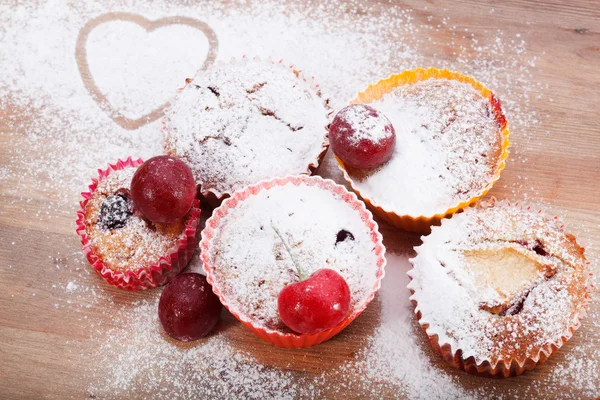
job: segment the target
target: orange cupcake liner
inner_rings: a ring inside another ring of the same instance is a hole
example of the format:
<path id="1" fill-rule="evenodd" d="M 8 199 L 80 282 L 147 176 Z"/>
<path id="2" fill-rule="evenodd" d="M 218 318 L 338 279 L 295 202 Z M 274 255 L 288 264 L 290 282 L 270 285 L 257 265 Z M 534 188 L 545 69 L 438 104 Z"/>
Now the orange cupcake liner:
<path id="1" fill-rule="evenodd" d="M 537 365 L 544 363 L 548 358 L 562 347 L 574 334 L 581 325 L 582 321 L 587 315 L 587 309 L 591 302 L 591 294 L 594 287 L 592 283 L 592 273 L 587 270 L 588 278 L 585 290 L 585 300 L 574 324 L 568 327 L 566 331 L 554 342 L 549 342 L 540 347 L 538 351 L 529 357 L 505 359 L 501 359 L 494 365 L 488 359 L 478 364 L 474 357 L 463 358 L 461 348 L 453 348 L 451 344 L 441 341 L 437 334 L 429 335 L 427 331 L 429 324 L 422 322 L 422 315 L 418 307 L 418 301 L 415 297 L 415 291 L 409 283 L 410 296 L 411 302 L 415 308 L 415 314 L 420 326 L 434 349 L 446 362 L 455 368 L 477 376 L 492 378 L 505 378 L 517 376 L 531 370 Z M 498 204 L 494 197 L 476 206 L 484 208 L 491 205 L 497 207 L 519 207 L 520 209 L 531 210 L 532 206 L 523 206 L 518 202 L 512 203 L 506 200 Z M 591 263 L 585 259 L 583 248 L 577 244 L 574 236 L 568 235 L 580 251 L 586 265 Z M 407 273 L 412 282 L 411 268 Z M 559 228 L 564 231 L 564 224 Z M 558 215 L 553 218 L 558 220 Z M 541 209 L 537 212 L 542 213 Z"/>
<path id="2" fill-rule="evenodd" d="M 424 215 L 416 216 L 399 214 L 378 204 L 376 200 L 361 192 L 347 172 L 343 162 L 336 156 L 337 163 L 345 179 L 356 193 L 365 201 L 373 212 L 388 223 L 398 228 L 408 231 L 426 233 L 430 231 L 432 225 L 439 225 L 441 220 L 477 202 L 486 195 L 500 177 L 509 154 L 508 148 L 510 144 L 509 137 L 510 133 L 506 119 L 502 111 L 499 99 L 485 86 L 471 77 L 445 69 L 430 68 L 426 69 L 420 68 L 391 75 L 387 78 L 369 86 L 363 91 L 358 93 L 356 97 L 348 104 L 367 104 L 380 99 L 395 88 L 399 86 L 412 84 L 429 79 L 445 79 L 458 81 L 470 85 L 490 101 L 495 119 L 501 128 L 502 138 L 501 153 L 498 164 L 492 178 L 481 191 L 469 199 L 448 208 L 445 212 L 432 215 Z"/>
<path id="3" fill-rule="evenodd" d="M 376 292 L 380 289 L 386 263 L 383 239 L 371 214 L 357 196 L 331 180 L 315 176 L 311 177 L 300 175 L 272 179 L 248 186 L 236 192 L 229 198 L 223 201 L 222 205 L 216 209 L 206 223 L 200 244 L 202 263 L 208 281 L 224 306 L 243 324 L 251 331 L 263 340 L 280 347 L 293 348 L 302 348 L 317 345 L 335 336 L 345 328 L 362 313 L 375 296 Z M 275 186 L 283 186 L 289 183 L 298 186 L 302 184 L 319 187 L 332 192 L 338 195 L 360 213 L 362 219 L 370 230 L 370 235 L 377 258 L 376 269 L 377 267 L 376 280 L 366 301 L 359 307 L 354 309 L 344 320 L 334 327 L 314 334 L 305 334 L 285 333 L 256 325 L 249 316 L 245 315 L 232 307 L 227 298 L 213 272 L 214 268 L 210 259 L 212 244 L 215 233 L 225 216 L 242 201 L 258 193 L 263 190 L 267 190 Z"/>
<path id="4" fill-rule="evenodd" d="M 92 183 L 89 187 L 89 191 L 81 193 L 84 199 L 80 202 L 80 208 L 77 212 L 76 232 L 80 237 L 83 253 L 96 273 L 108 283 L 119 288 L 129 290 L 141 290 L 154 288 L 166 284 L 186 267 L 193 255 L 196 247 L 197 228 L 200 220 L 199 200 L 195 200 L 189 213 L 189 217 L 185 225 L 183 238 L 177 241 L 171 249 L 155 263 L 135 270 L 117 271 L 111 269 L 105 265 L 100 257 L 94 252 L 85 227 L 85 209 L 99 183 L 113 172 L 121 169 L 139 166 L 143 163 L 142 159 L 133 160 L 130 156 L 125 161 L 119 160 L 114 164 L 110 164 L 106 170 L 98 169 L 99 178 L 92 178 Z"/>
<path id="5" fill-rule="evenodd" d="M 278 65 L 283 68 L 292 70 L 299 79 L 310 84 L 311 89 L 321 98 L 327 111 L 328 123 L 324 128 L 324 137 L 320 151 L 313 160 L 309 162 L 305 171 L 300 174 L 312 175 L 317 169 L 323 160 L 329 147 L 328 132 L 328 125 L 331 119 L 333 112 L 329 99 L 322 91 L 321 87 L 316 81 L 314 76 L 306 76 L 302 70 L 291 64 L 287 64 L 281 59 L 277 61 L 270 59 L 269 61 L 274 65 Z M 232 193 L 226 191 L 222 192 L 212 188 L 204 189 L 199 183 L 199 194 L 204 197 L 211 206 L 217 206 L 226 198 L 230 197 Z M 169 107 L 163 110 L 164 116 L 161 120 L 161 129 L 163 140 L 167 138 L 168 131 L 167 122 L 167 114 Z M 176 94 L 168 103 L 173 104 L 176 100 L 180 92 L 184 90 L 193 80 L 193 78 L 186 78 L 184 86 L 176 90 Z M 229 62 L 232 63 L 243 63 L 249 60 L 254 60 L 261 61 L 260 57 L 256 57 L 250 58 L 243 54 L 240 60 L 232 57 Z M 164 149 L 166 154 L 176 157 L 169 149 L 166 141 L 164 141 Z M 205 70 L 197 70 L 196 74 L 202 73 L 218 66 L 218 64 L 213 64 Z"/>

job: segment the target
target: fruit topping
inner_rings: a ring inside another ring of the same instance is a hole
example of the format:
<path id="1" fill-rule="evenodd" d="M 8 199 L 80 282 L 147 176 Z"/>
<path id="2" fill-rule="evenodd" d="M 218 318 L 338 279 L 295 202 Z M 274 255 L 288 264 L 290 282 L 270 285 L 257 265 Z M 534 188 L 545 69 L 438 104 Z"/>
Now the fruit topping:
<path id="1" fill-rule="evenodd" d="M 342 322 L 348 313 L 351 299 L 350 289 L 345 279 L 336 271 L 326 268 L 317 270 L 308 278 L 296 263 L 286 242 L 277 229 L 273 227 L 277 235 L 283 243 L 293 262 L 301 281 L 285 286 L 278 296 L 278 311 L 283 322 L 293 331 L 303 334 L 312 334 L 332 328 Z"/>
<path id="2" fill-rule="evenodd" d="M 538 240 L 537 239 L 533 248 L 533 251 L 537 254 L 541 256 L 547 256 L 548 254 L 545 249 L 542 243 Z"/>
<path id="3" fill-rule="evenodd" d="M 98 218 L 98 226 L 104 230 L 109 230 L 123 228 L 133 213 L 131 201 L 128 195 L 127 195 L 125 191 L 106 197 L 101 206 Z"/>
<path id="4" fill-rule="evenodd" d="M 532 290 L 544 281 L 550 279 L 557 271 L 555 267 L 536 256 L 529 247 L 523 248 L 524 241 L 520 243 L 510 243 L 500 248 L 486 248 L 467 250 L 463 252 L 468 272 L 476 290 L 473 294 L 479 304 L 480 309 L 502 316 L 518 314 L 522 309 L 525 301 Z"/>
<path id="5" fill-rule="evenodd" d="M 151 221 L 157 223 L 171 223 L 184 217 L 191 207 L 196 196 L 196 185 L 190 168 L 181 160 L 168 156 L 156 156 L 143 163 L 134 174 L 131 184 L 131 193 L 133 201 L 139 210 Z"/>
<path id="6" fill-rule="evenodd" d="M 315 333 L 329 329 L 341 323 L 348 313 L 350 302 L 350 290 L 346 281 L 340 274 L 331 269 L 321 269 L 316 271 L 308 278 L 299 282 L 288 285 L 280 293 L 278 299 L 278 309 L 282 320 L 289 328 L 298 333 L 309 334 Z"/>
<path id="7" fill-rule="evenodd" d="M 352 233 L 344 229 L 342 229 L 337 233 L 336 240 L 336 245 L 340 242 L 342 242 L 348 240 L 354 241 L 355 239 Z"/>
<path id="8" fill-rule="evenodd" d="M 533 251 L 537 254 L 541 256 L 547 256 L 548 254 L 545 249 L 543 245 L 539 239 L 536 239 L 534 243 L 532 244 L 531 244 L 527 241 L 523 240 L 519 240 L 515 242 Z"/>
<path id="9" fill-rule="evenodd" d="M 182 341 L 192 341 L 205 336 L 212 330 L 219 320 L 222 307 L 217 296 L 213 293 L 212 289 L 205 276 L 195 273 L 186 273 L 175 277 L 164 290 L 160 299 L 158 309 L 159 319 L 164 329 L 169 336 Z"/>
<path id="10" fill-rule="evenodd" d="M 352 167 L 365 169 L 379 167 L 388 161 L 393 154 L 396 143 L 396 136 L 394 128 L 389 120 L 383 113 L 368 105 L 357 104 L 347 106 L 338 112 L 330 126 L 329 137 L 332 150 L 344 163 Z"/>
<path id="11" fill-rule="evenodd" d="M 507 123 L 506 119 L 502 111 L 501 102 L 499 98 L 498 98 L 493 94 L 491 94 L 490 102 L 492 109 L 493 116 L 500 128 L 500 129 L 504 129 L 506 127 Z"/>

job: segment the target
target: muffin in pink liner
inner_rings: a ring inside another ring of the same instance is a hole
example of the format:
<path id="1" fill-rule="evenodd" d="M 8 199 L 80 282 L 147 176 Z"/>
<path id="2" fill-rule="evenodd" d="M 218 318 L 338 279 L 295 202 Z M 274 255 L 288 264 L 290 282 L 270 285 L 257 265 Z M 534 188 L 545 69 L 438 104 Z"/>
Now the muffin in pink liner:
<path id="1" fill-rule="evenodd" d="M 179 91 L 162 119 L 165 154 L 183 159 L 191 168 L 203 196 L 215 203 L 250 184 L 279 176 L 310 174 L 318 167 L 328 149 L 327 130 L 332 112 L 329 102 L 313 79 L 306 77 L 296 68 L 277 61 L 244 58 L 214 64 L 203 71 L 198 71 L 195 77 L 186 81 L 186 85 Z"/>
<path id="2" fill-rule="evenodd" d="M 427 335 L 432 345 L 448 363 L 471 374 L 499 378 L 519 375 L 543 362 L 571 338 L 580 325 L 590 301 L 591 277 L 583 249 L 578 245 L 574 236 L 565 232 L 562 222 L 557 217 L 549 217 L 540 211 L 507 202 L 496 203 L 492 201 L 442 220 L 441 226 L 432 228 L 431 234 L 423 238 L 423 244 L 415 249 L 417 254 L 411 261 L 414 268 L 409 271 L 411 297 L 419 323 Z"/>
<path id="3" fill-rule="evenodd" d="M 166 283 L 184 269 L 194 253 L 200 215 L 199 202 L 195 199 L 193 206 L 183 219 L 169 224 L 156 224 L 146 219 L 133 205 L 129 192 L 130 182 L 138 166 L 144 162 L 140 159 L 134 160 L 130 157 L 124 161 L 118 160 L 116 164 L 110 164 L 106 170 L 99 170 L 99 178 L 93 178 L 88 192 L 82 193 L 83 199 L 77 214 L 77 233 L 80 237 L 84 254 L 96 272 L 111 285 L 130 290 L 150 289 Z"/>
<path id="4" fill-rule="evenodd" d="M 295 348 L 312 346 L 329 339 L 341 331 L 365 309 L 380 287 L 386 261 L 382 237 L 370 213 L 354 194 L 349 192 L 342 186 L 320 177 L 294 176 L 263 181 L 236 192 L 215 210 L 202 233 L 201 256 L 208 281 L 224 306 L 249 329 L 263 339 L 277 346 Z M 334 269 L 345 279 L 350 289 L 351 297 L 349 312 L 342 322 L 332 328 L 313 334 L 300 334 L 292 332 L 279 317 L 277 302 L 279 294 L 284 287 L 300 280 L 294 262 L 298 265 L 306 276 L 322 268 Z"/>

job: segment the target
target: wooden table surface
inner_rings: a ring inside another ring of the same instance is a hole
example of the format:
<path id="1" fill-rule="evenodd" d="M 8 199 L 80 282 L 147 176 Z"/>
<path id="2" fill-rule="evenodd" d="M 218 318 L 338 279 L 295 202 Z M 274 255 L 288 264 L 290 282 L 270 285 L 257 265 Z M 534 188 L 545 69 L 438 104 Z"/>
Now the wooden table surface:
<path id="1" fill-rule="evenodd" d="M 543 124 L 530 126 L 527 135 L 513 127 L 513 145 L 507 167 L 491 194 L 499 198 L 545 200 L 552 211 L 563 216 L 569 228 L 586 246 L 593 270 L 599 273 L 598 256 L 600 249 L 600 130 L 598 123 L 600 80 L 600 5 L 597 0 L 547 1 L 515 0 L 501 3 L 466 0 L 451 2 L 429 0 L 401 2 L 405 7 L 414 9 L 416 18 L 425 23 L 430 15 L 439 20 L 448 15 L 456 26 L 466 27 L 476 35 L 489 30 L 502 29 L 507 35 L 528 32 L 527 52 L 537 57 L 533 78 L 546 87 L 544 96 L 530 99 L 530 105 L 543 119 Z M 54 220 L 41 222 L 35 211 L 48 200 L 44 192 L 34 189 L 40 182 L 30 181 L 30 199 L 24 199 L 8 189 L 17 184 L 13 175 L 0 180 L 0 398 L 89 398 L 89 383 L 83 378 L 82 371 L 92 362 L 96 342 L 90 337 L 99 333 L 87 319 L 95 319 L 111 327 L 110 313 L 105 310 L 117 309 L 147 295 L 122 291 L 108 286 L 93 274 L 82 274 L 83 263 L 73 225 L 75 204 L 60 210 L 51 210 L 58 215 Z M 338 337 L 315 348 L 300 350 L 277 349 L 255 337 L 229 315 L 223 314 L 227 338 L 237 342 L 266 366 L 289 370 L 297 377 L 324 375 L 330 389 L 340 377 L 328 372 L 348 360 L 364 345 L 364 336 L 372 333 L 380 314 L 381 303 L 377 298 L 367 311 Z M 600 328 L 589 318 L 570 342 L 546 363 L 521 377 L 493 382 L 489 396 L 520 393 L 536 394 L 526 390 L 532 383 L 547 378 L 573 347 L 585 340 L 600 348 Z M 57 282 L 68 282 L 71 276 L 106 293 L 105 300 L 88 305 L 78 303 L 78 313 L 54 304 L 69 301 L 64 291 L 57 291 L 51 286 Z M 0 110 L 0 167 L 9 166 L 14 143 L 7 117 L 24 112 L 10 107 Z M 434 364 L 452 376 L 460 387 L 471 388 L 490 386 L 490 380 L 473 377 L 448 367 L 421 341 L 422 346 Z M 405 253 L 420 240 L 417 235 L 403 233 L 381 223 L 386 245 L 392 251 Z M 566 382 L 558 391 L 536 393 L 540 397 L 556 398 L 568 395 L 578 397 L 577 390 Z M 439 44 L 452 35 L 449 29 L 431 33 Z M 359 392 L 346 392 L 326 391 L 327 397 L 356 397 Z M 381 393 L 362 393 L 363 396 L 395 396 L 395 392 L 385 390 Z M 600 315 L 600 302 L 594 301 L 591 311 L 592 317 Z M 333 162 L 329 153 L 325 163 L 330 167 Z M 381 3 L 380 8 L 385 12 L 387 5 Z M 452 59 L 452 51 L 445 56 Z M 432 47 L 432 53 L 441 51 Z"/>

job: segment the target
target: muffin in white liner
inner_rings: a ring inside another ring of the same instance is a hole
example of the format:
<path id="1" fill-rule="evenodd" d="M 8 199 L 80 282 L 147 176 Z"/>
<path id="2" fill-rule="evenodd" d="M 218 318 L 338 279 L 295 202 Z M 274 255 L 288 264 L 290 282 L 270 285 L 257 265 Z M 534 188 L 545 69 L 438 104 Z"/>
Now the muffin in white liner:
<path id="1" fill-rule="evenodd" d="M 206 198 L 219 200 L 248 185 L 263 180 L 285 175 L 311 174 L 319 165 L 328 147 L 327 129 L 332 111 L 328 100 L 322 96 L 320 88 L 311 78 L 306 78 L 296 67 L 268 60 L 242 58 L 212 65 L 206 71 L 201 71 L 180 90 L 165 114 L 163 125 L 166 153 L 183 159 L 191 168 L 203 194 Z"/>

